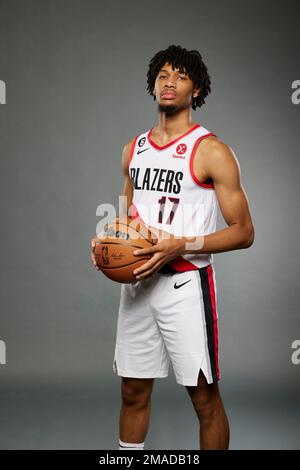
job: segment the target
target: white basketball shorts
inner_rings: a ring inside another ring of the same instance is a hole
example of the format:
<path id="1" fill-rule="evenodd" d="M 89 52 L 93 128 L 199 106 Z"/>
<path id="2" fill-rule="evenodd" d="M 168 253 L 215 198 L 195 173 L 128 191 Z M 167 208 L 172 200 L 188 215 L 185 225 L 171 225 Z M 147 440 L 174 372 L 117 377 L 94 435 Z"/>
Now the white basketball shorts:
<path id="1" fill-rule="evenodd" d="M 220 381 L 220 374 L 218 360 L 218 331 L 217 290 L 213 264 L 186 272 L 177 272 L 173 274 L 164 274 L 157 271 L 150 277 L 127 284 L 121 284 L 121 290 L 113 367 L 113 372 L 122 377 L 143 378 L 160 378 L 168 376 L 169 365 L 171 361 L 177 383 L 189 386 L 197 386 L 200 369 L 202 369 L 208 384 Z"/>

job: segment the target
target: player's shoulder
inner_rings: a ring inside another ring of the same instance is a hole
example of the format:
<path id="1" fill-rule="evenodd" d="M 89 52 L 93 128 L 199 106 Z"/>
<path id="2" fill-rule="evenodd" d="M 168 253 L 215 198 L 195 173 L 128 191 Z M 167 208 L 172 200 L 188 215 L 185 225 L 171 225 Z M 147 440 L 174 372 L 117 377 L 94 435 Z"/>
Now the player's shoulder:
<path id="1" fill-rule="evenodd" d="M 139 142 L 143 139 L 146 139 L 146 136 L 149 131 L 148 130 L 146 131 L 142 131 L 129 138 L 129 139 L 125 144 L 123 148 L 123 153 L 130 154 L 133 149 L 133 148 L 137 141 Z"/>
<path id="2" fill-rule="evenodd" d="M 198 144 L 195 152 L 197 156 L 202 156 L 208 161 L 213 161 L 215 164 L 223 160 L 226 160 L 232 158 L 234 154 L 230 146 L 226 143 L 218 136 L 214 134 L 212 134 L 200 140 L 199 146 Z"/>
<path id="3" fill-rule="evenodd" d="M 136 139 L 136 137 L 131 137 L 124 145 L 123 149 L 123 153 L 126 152 L 126 153 L 130 153 L 132 147 Z"/>
<path id="4" fill-rule="evenodd" d="M 135 135 L 130 137 L 128 141 L 124 144 L 122 154 L 122 162 L 123 170 L 126 171 L 127 167 L 128 168 L 136 143 L 141 141 L 139 140 L 146 136 L 147 131 L 145 132 L 141 132 Z"/>
<path id="5" fill-rule="evenodd" d="M 196 150 L 202 149 L 200 151 L 203 152 L 220 152 L 229 146 L 218 136 L 213 133 L 209 135 L 204 135 L 200 140 L 201 145 L 198 145 Z"/>
<path id="6" fill-rule="evenodd" d="M 240 166 L 237 157 L 230 146 L 217 136 L 213 135 L 210 135 L 201 140 L 197 148 L 196 152 L 198 163 L 203 169 L 206 175 L 216 181 L 219 179 L 224 179 L 225 175 L 237 175 L 240 170 Z"/>

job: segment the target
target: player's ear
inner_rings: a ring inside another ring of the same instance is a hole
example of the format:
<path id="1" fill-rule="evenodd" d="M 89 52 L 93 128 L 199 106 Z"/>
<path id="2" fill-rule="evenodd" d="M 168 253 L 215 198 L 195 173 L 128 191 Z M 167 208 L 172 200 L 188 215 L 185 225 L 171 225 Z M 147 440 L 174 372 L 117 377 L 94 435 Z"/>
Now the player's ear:
<path id="1" fill-rule="evenodd" d="M 201 92 L 200 88 L 195 88 L 193 91 L 193 98 L 195 98 L 200 95 L 200 90 Z"/>

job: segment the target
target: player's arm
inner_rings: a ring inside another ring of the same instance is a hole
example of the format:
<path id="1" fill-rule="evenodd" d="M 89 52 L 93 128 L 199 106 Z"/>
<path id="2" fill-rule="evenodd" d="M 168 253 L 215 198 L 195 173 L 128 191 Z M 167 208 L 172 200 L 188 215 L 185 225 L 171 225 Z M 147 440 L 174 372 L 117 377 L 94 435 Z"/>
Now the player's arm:
<path id="1" fill-rule="evenodd" d="M 133 143 L 134 139 L 132 139 L 124 146 L 122 154 L 122 170 L 124 177 L 123 197 L 125 196 L 122 201 L 122 205 L 120 211 L 119 218 L 123 216 L 128 214 L 128 210 L 132 203 L 133 188 L 129 174 L 128 168 L 131 148 Z M 91 240 L 92 249 L 91 252 L 91 258 L 92 262 L 98 271 L 100 268 L 97 266 L 94 252 L 96 244 L 98 237 L 94 236 Z"/>
<path id="2" fill-rule="evenodd" d="M 127 142 L 123 148 L 121 164 L 122 168 L 123 178 L 124 176 L 123 195 L 122 202 L 120 210 L 119 217 L 125 216 L 130 216 L 129 209 L 132 204 L 133 192 L 133 187 L 131 179 L 129 173 L 129 163 L 130 155 L 132 147 L 134 140 L 134 138 Z"/>
<path id="3" fill-rule="evenodd" d="M 186 249 L 185 253 L 212 253 L 225 252 L 230 250 L 243 249 L 250 247 L 253 243 L 255 234 L 249 207 L 247 196 L 241 182 L 241 173 L 239 163 L 232 149 L 227 145 L 218 139 L 212 138 L 203 141 L 198 145 L 195 160 L 197 163 L 197 154 L 202 151 L 202 157 L 201 157 L 206 175 L 213 179 L 215 191 L 221 212 L 228 227 L 202 237 L 199 241 L 202 247 L 198 249 Z"/>

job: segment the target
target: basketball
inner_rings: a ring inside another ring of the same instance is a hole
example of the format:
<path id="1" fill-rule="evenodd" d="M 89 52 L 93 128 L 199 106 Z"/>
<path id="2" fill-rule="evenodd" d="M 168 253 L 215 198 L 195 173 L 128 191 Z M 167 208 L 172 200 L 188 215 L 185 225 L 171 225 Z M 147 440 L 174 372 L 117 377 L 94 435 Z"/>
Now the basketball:
<path id="1" fill-rule="evenodd" d="M 95 254 L 96 263 L 105 276 L 116 282 L 123 283 L 131 283 L 137 281 L 133 272 L 137 268 L 145 263 L 153 255 L 134 255 L 133 252 L 137 249 L 141 249 L 150 247 L 157 243 L 157 238 L 155 234 L 148 229 L 146 225 L 142 223 L 139 218 L 133 219 L 129 217 L 117 218 L 111 223 L 105 225 L 104 230 L 96 242 L 94 254 Z"/>

